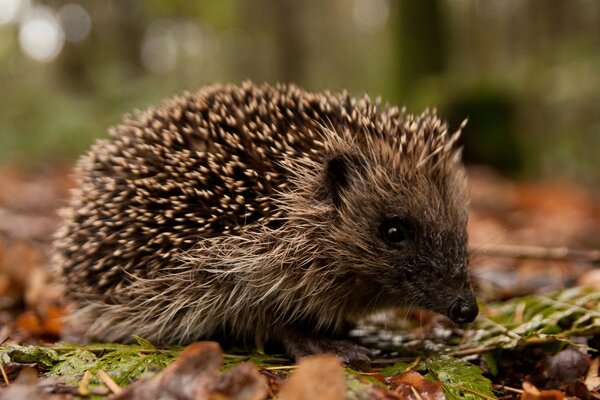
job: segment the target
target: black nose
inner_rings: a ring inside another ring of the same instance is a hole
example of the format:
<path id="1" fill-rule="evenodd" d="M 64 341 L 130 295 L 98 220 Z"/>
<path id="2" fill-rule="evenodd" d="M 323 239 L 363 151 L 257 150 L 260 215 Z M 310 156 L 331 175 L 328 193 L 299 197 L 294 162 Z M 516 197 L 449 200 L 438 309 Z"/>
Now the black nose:
<path id="1" fill-rule="evenodd" d="M 474 298 L 466 300 L 462 297 L 458 297 L 451 305 L 449 309 L 448 316 L 456 323 L 460 324 L 469 322 L 473 321 L 478 314 L 479 310 L 476 302 Z"/>

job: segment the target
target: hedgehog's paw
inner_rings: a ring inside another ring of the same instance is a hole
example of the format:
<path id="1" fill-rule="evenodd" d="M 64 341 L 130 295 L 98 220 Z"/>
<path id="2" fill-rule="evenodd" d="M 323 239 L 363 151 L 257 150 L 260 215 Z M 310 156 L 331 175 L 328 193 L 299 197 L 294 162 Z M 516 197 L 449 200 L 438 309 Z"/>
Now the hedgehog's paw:
<path id="1" fill-rule="evenodd" d="M 299 335 L 291 335 L 282 340 L 284 348 L 288 355 L 292 357 L 297 361 L 304 357 L 316 354 L 330 353 L 339 357 L 341 361 L 358 370 L 366 370 L 370 369 L 371 355 L 370 351 L 356 343 L 349 340 L 336 339 Z"/>

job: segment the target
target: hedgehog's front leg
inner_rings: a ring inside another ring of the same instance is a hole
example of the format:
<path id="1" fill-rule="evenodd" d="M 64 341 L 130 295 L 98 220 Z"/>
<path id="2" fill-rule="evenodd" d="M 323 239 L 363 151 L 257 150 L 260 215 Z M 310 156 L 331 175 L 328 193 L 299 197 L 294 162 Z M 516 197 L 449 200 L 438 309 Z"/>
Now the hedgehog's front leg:
<path id="1" fill-rule="evenodd" d="M 299 330 L 286 329 L 283 333 L 281 339 L 281 343 L 286 353 L 297 361 L 306 356 L 317 354 L 331 353 L 339 357 L 345 363 L 358 370 L 366 370 L 370 369 L 371 353 L 368 349 L 350 340 L 344 339 L 335 339 L 327 337 L 322 337 L 306 333 Z"/>

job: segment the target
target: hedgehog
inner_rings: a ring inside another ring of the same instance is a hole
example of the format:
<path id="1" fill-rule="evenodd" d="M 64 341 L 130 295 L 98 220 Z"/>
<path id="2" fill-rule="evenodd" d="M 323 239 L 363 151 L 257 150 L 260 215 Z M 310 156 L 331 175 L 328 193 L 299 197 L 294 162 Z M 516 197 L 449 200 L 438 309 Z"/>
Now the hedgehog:
<path id="1" fill-rule="evenodd" d="M 162 105 L 125 116 L 121 124 L 109 130 L 109 139 L 97 141 L 75 166 L 76 184 L 67 207 L 62 212 L 62 224 L 54 239 L 52 260 L 73 311 L 66 323 L 88 340 L 129 342 L 135 335 L 159 344 L 183 344 L 214 337 L 276 345 L 296 360 L 313 353 L 331 352 L 350 363 L 369 361 L 369 351 L 347 338 L 347 328 L 370 313 L 403 307 L 419 307 L 445 315 L 457 323 L 471 322 L 479 312 L 468 273 L 467 236 L 468 188 L 458 140 L 464 122 L 453 134 L 433 109 L 416 116 L 365 96 L 357 100 L 346 92 L 308 92 L 293 84 L 257 84 L 247 81 L 239 85 L 213 85 L 163 101 Z"/>

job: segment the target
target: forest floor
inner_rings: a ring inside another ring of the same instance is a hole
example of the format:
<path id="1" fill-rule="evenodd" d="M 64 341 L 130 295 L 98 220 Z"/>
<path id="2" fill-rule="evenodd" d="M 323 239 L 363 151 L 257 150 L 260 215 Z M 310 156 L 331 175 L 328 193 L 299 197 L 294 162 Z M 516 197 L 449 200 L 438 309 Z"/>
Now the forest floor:
<path id="1" fill-rule="evenodd" d="M 352 332 L 353 337 L 375 352 L 371 371 L 357 371 L 343 367 L 335 357 L 323 356 L 309 358 L 297 365 L 284 357 L 234 349 L 222 349 L 213 342 L 199 342 L 186 347 L 157 347 L 139 337 L 135 345 L 107 344 L 73 345 L 60 341 L 61 321 L 66 312 L 58 289 L 49 281 L 47 252 L 58 222 L 57 213 L 73 184 L 67 165 L 31 171 L 0 165 L 0 365 L 0 399 L 63 399 L 82 398 L 149 399 L 160 398 L 259 399 L 276 397 L 282 399 L 491 399 L 495 398 L 558 399 L 569 397 L 600 400 L 600 268 L 600 204 L 598 196 L 568 182 L 529 183 L 510 181 L 485 168 L 470 168 L 472 203 L 469 225 L 471 266 L 482 311 L 478 319 L 467 327 L 458 327 L 439 315 L 422 311 L 374 316 Z"/>

